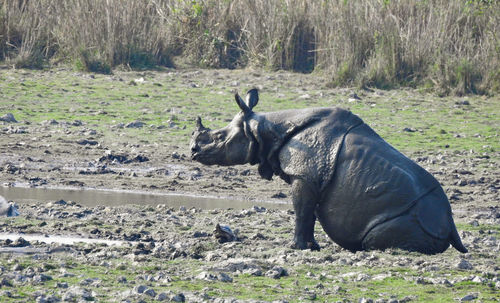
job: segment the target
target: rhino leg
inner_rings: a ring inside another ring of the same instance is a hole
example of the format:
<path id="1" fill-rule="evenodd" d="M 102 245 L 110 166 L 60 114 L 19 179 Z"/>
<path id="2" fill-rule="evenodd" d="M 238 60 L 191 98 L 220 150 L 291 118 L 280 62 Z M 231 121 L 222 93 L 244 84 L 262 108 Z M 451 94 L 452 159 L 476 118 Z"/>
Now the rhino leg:
<path id="1" fill-rule="evenodd" d="M 291 248 L 302 249 L 321 250 L 314 238 L 314 227 L 316 219 L 315 212 L 317 201 L 317 194 L 313 187 L 306 182 L 300 179 L 294 179 L 292 182 L 292 197 L 295 214 L 295 226 L 294 243 Z"/>

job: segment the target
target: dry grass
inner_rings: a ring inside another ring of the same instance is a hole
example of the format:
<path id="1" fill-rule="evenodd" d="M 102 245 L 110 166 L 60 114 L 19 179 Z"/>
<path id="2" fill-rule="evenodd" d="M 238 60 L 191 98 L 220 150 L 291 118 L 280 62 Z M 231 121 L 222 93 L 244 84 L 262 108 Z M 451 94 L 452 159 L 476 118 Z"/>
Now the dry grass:
<path id="1" fill-rule="evenodd" d="M 309 72 L 314 70 L 330 75 L 332 85 L 355 85 L 388 88 L 398 86 L 422 86 L 436 89 L 441 93 L 498 93 L 500 89 L 499 35 L 500 31 L 500 5 L 498 1 L 486 0 L 375 0 L 359 1 L 337 0 L 320 1 L 292 0 L 273 1 L 263 0 L 152 0 L 148 1 L 130 0 L 70 0 L 66 1 L 46 0 L 35 1 L 19 0 L 0 0 L 0 59 L 19 67 L 42 67 L 62 60 L 75 62 L 79 68 L 93 71 L 108 72 L 117 65 L 124 65 L 134 68 L 151 68 L 157 66 L 172 66 L 174 55 L 196 66 L 232 68 L 253 66 Z"/>

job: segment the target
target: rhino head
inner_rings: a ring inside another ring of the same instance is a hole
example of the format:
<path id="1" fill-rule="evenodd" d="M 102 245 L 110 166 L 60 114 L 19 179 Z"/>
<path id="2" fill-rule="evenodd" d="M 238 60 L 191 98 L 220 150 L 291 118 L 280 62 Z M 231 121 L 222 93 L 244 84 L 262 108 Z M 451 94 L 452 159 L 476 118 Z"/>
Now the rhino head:
<path id="1" fill-rule="evenodd" d="M 241 110 L 225 128 L 214 130 L 204 127 L 200 117 L 197 117 L 196 124 L 196 128 L 192 135 L 190 146 L 192 159 L 206 165 L 222 165 L 226 166 L 249 163 L 253 164 L 256 151 L 256 143 L 249 129 L 248 121 L 254 118 L 253 108 L 258 102 L 258 89 L 251 89 L 247 94 L 244 101 L 236 92 L 235 99 L 237 104 Z"/>

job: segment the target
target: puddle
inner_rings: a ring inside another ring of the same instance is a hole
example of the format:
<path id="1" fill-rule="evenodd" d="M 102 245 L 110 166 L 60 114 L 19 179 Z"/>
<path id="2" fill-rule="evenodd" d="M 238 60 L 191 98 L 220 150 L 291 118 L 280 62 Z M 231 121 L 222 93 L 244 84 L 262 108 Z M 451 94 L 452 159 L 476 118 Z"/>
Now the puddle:
<path id="1" fill-rule="evenodd" d="M 256 205 L 270 209 L 291 209 L 291 204 L 286 201 L 282 202 L 254 201 L 248 201 L 217 197 L 186 195 L 182 194 L 160 193 L 152 193 L 132 191 L 89 189 L 72 189 L 50 188 L 10 187 L 4 187 L 0 186 L 0 195 L 6 199 L 18 203 L 58 201 L 56 200 L 74 201 L 84 206 L 93 207 L 100 205 L 109 206 L 121 206 L 129 204 L 148 205 L 155 206 L 160 204 L 164 204 L 170 207 L 177 208 L 184 206 L 188 208 L 193 207 L 204 209 L 213 209 L 217 208 L 224 209 L 230 208 L 237 209 L 246 209 Z"/>

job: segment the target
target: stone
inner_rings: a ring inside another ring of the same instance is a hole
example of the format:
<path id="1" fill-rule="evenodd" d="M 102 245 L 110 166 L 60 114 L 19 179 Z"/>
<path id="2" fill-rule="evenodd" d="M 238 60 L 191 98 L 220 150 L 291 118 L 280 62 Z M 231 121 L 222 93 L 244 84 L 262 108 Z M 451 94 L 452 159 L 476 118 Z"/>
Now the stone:
<path id="1" fill-rule="evenodd" d="M 169 295 L 166 292 L 162 292 L 158 294 L 155 298 L 156 301 L 164 301 L 168 299 L 169 299 Z"/>
<path id="2" fill-rule="evenodd" d="M 463 259 L 462 258 L 460 262 L 456 264 L 456 268 L 463 270 L 469 270 L 473 269 L 473 266 L 467 260 Z"/>
<path id="3" fill-rule="evenodd" d="M 139 285 L 135 287 L 134 288 L 134 292 L 140 294 L 144 293 L 148 288 L 146 287 L 148 286 L 143 285 Z"/>
<path id="4" fill-rule="evenodd" d="M 149 288 L 147 289 L 143 292 L 146 296 L 147 295 L 151 297 L 155 297 L 156 296 L 156 292 L 151 288 Z"/>
<path id="5" fill-rule="evenodd" d="M 19 122 L 17 121 L 12 113 L 8 113 L 0 117 L 0 121 L 11 123 L 15 123 Z"/>
<path id="6" fill-rule="evenodd" d="M 92 299 L 92 295 L 91 292 L 86 289 L 82 288 L 78 286 L 71 286 L 62 297 L 62 301 L 79 301 L 82 299 L 86 301 Z"/>
<path id="7" fill-rule="evenodd" d="M 284 276 L 288 276 L 288 272 L 283 267 L 275 266 L 270 270 L 265 273 L 265 276 L 275 279 L 278 279 Z"/>
<path id="8" fill-rule="evenodd" d="M 136 121 L 128 123 L 124 126 L 127 128 L 141 128 L 145 126 L 145 123 L 139 121 Z"/>
<path id="9" fill-rule="evenodd" d="M 233 282 L 233 279 L 228 275 L 224 273 L 220 273 L 217 275 L 217 279 L 222 282 Z"/>
<path id="10" fill-rule="evenodd" d="M 466 302 L 474 300 L 478 298 L 478 294 L 474 293 L 473 294 L 469 294 L 465 296 L 460 299 L 460 302 Z"/>
<path id="11" fill-rule="evenodd" d="M 178 293 L 180 294 L 177 294 L 171 297 L 170 300 L 173 302 L 185 302 L 186 298 L 185 300 L 185 295 L 182 293 Z"/>

